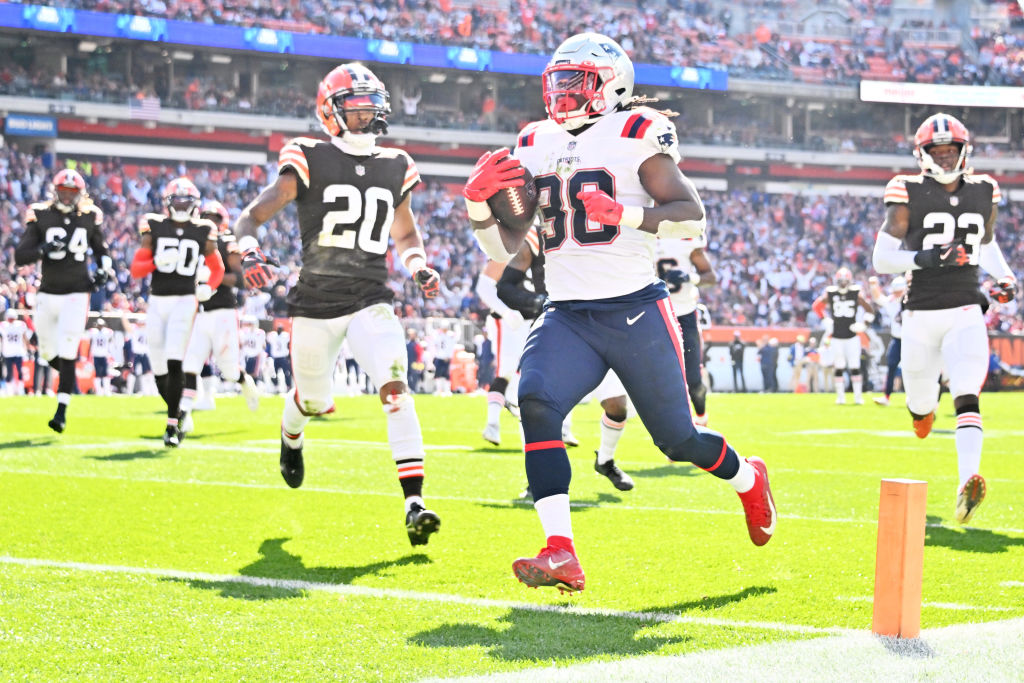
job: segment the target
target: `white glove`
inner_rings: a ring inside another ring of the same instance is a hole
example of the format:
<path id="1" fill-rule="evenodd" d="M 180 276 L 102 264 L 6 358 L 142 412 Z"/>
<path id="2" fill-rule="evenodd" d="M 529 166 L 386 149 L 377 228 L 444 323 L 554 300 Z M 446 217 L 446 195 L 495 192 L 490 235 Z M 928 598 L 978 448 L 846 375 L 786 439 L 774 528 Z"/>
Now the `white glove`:
<path id="1" fill-rule="evenodd" d="M 208 284 L 202 283 L 197 285 L 196 290 L 196 295 L 199 302 L 204 302 L 209 300 L 213 294 L 213 289 Z"/>
<path id="2" fill-rule="evenodd" d="M 858 334 L 866 331 L 866 326 L 864 322 L 858 321 L 850 324 L 850 330 Z"/>
<path id="3" fill-rule="evenodd" d="M 208 282 L 211 274 L 210 269 L 204 264 L 200 264 L 197 269 L 197 283 L 204 284 Z"/>
<path id="4" fill-rule="evenodd" d="M 179 258 L 179 254 L 176 248 L 171 247 L 160 250 L 154 257 L 154 264 L 162 273 L 172 269 L 177 265 Z"/>

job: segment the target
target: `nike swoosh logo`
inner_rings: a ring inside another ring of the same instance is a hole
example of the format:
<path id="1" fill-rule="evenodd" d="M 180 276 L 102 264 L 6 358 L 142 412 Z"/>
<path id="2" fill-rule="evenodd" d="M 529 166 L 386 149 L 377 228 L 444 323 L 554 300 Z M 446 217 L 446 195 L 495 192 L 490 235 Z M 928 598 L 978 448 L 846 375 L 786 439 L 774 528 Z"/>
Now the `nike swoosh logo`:
<path id="1" fill-rule="evenodd" d="M 768 501 L 771 512 L 772 524 L 768 527 L 761 527 L 761 530 L 769 536 L 773 534 L 776 527 L 777 520 L 777 516 L 775 507 L 772 499 L 769 495 Z"/>
<path id="2" fill-rule="evenodd" d="M 632 318 L 628 317 L 626 318 L 627 325 L 633 326 L 632 325 L 645 315 L 646 311 L 644 311 Z"/>
<path id="3" fill-rule="evenodd" d="M 553 570 L 555 570 L 566 564 L 570 562 L 572 558 L 570 558 L 560 562 L 554 562 L 550 557 L 548 561 L 549 567 Z"/>

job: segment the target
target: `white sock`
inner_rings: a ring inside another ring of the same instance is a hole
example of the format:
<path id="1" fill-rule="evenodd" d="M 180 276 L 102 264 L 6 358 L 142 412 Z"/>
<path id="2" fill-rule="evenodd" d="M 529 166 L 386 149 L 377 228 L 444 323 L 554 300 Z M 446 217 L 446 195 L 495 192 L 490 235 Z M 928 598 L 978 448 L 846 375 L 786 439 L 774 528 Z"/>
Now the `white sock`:
<path id="1" fill-rule="evenodd" d="M 381 406 L 387 417 L 388 442 L 391 448 L 393 459 L 397 461 L 413 458 L 423 459 L 425 454 L 421 429 L 412 397 L 408 394 L 400 394 L 396 402 Z"/>
<path id="2" fill-rule="evenodd" d="M 563 433 L 570 432 L 572 431 L 572 412 L 570 411 L 566 416 L 563 421 L 562 425 L 562 429 Z"/>
<path id="3" fill-rule="evenodd" d="M 857 375 L 852 377 L 852 384 L 855 402 L 862 401 L 862 386 L 863 384 L 861 375 Z"/>
<path id="4" fill-rule="evenodd" d="M 970 477 L 979 472 L 982 451 L 983 439 L 982 421 L 979 413 L 970 412 L 957 415 L 957 426 L 955 434 L 955 438 L 958 461 L 958 469 L 959 479 L 958 492 Z"/>
<path id="5" fill-rule="evenodd" d="M 837 376 L 834 378 L 835 384 L 835 390 L 837 401 L 845 402 L 845 378 L 841 376 Z"/>
<path id="6" fill-rule="evenodd" d="M 426 509 L 426 506 L 421 496 L 417 496 L 413 495 L 406 498 L 405 501 L 405 510 L 407 514 L 409 512 L 413 504 L 415 504 L 424 509 Z"/>
<path id="7" fill-rule="evenodd" d="M 739 456 L 739 467 L 735 476 L 727 481 L 739 493 L 745 493 L 751 490 L 755 483 L 757 474 L 753 467 L 743 458 Z"/>
<path id="8" fill-rule="evenodd" d="M 487 425 L 499 425 L 500 421 L 500 411 L 503 409 L 505 401 L 504 395 L 498 392 L 489 392 L 487 395 Z"/>
<path id="9" fill-rule="evenodd" d="M 535 501 L 534 506 L 538 513 L 546 538 L 553 536 L 561 536 L 569 538 L 573 538 L 568 494 L 557 494 Z"/>
<path id="10" fill-rule="evenodd" d="M 184 412 L 187 413 L 191 411 L 196 397 L 196 390 L 190 389 L 184 389 L 180 400 L 179 409 Z"/>
<path id="11" fill-rule="evenodd" d="M 617 422 L 610 419 L 607 413 L 603 413 L 601 421 L 601 439 L 597 457 L 598 464 L 604 464 L 614 459 L 614 455 L 618 442 L 622 435 L 625 424 L 625 421 Z"/>
<path id="12" fill-rule="evenodd" d="M 202 378 L 202 385 L 204 397 L 207 400 L 211 402 L 214 400 L 219 380 L 215 375 Z"/>
<path id="13" fill-rule="evenodd" d="M 304 428 L 311 418 L 302 414 L 295 402 L 295 394 L 294 390 L 285 397 L 285 403 L 281 421 L 282 437 L 287 445 L 292 448 L 298 448 L 302 446 L 303 440 L 303 432 Z"/>
<path id="14" fill-rule="evenodd" d="M 59 404 L 68 405 L 70 401 L 70 394 L 61 392 L 57 394 L 57 400 Z"/>

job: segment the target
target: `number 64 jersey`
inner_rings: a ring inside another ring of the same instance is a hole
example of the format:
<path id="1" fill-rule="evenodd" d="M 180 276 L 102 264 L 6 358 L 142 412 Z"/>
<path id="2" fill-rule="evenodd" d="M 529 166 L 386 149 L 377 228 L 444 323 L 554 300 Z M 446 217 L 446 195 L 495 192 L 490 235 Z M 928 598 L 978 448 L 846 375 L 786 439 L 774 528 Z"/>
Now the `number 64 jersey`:
<path id="1" fill-rule="evenodd" d="M 668 154 L 677 164 L 680 159 L 677 146 L 675 127 L 665 116 L 647 106 L 605 114 L 580 134 L 572 135 L 550 119 L 528 124 L 520 133 L 514 154 L 534 177 L 538 193 L 542 240 L 546 260 L 545 277 L 549 297 L 554 301 L 606 299 L 630 294 L 657 282 L 654 266 L 655 236 L 637 229 L 588 221 L 582 201 L 576 196 L 582 191 L 601 190 L 623 205 L 650 207 L 655 203 L 640 183 L 638 171 L 642 163 L 655 154 Z"/>
<path id="2" fill-rule="evenodd" d="M 396 209 L 421 180 L 416 165 L 404 151 L 394 148 L 374 147 L 368 156 L 348 154 L 332 142 L 300 137 L 290 141 L 280 152 L 278 168 L 282 172 L 288 170 L 296 174 L 298 181 L 297 207 L 302 248 L 302 266 L 298 281 L 288 294 L 289 312 L 292 316 L 326 319 L 344 316 L 377 303 L 393 301 L 393 292 L 386 286 L 389 237 Z"/>
<path id="3" fill-rule="evenodd" d="M 107 255 L 107 248 L 102 231 L 103 213 L 89 199 L 79 200 L 74 210 L 66 213 L 57 209 L 53 201 L 31 204 L 25 215 L 25 231 L 16 253 L 16 264 L 22 265 L 35 261 L 38 247 L 52 240 L 62 240 L 67 248 L 63 251 L 42 256 L 42 279 L 39 292 L 58 295 L 91 291 L 92 287 L 87 253 L 92 250 L 94 260 L 98 263 L 101 256 Z M 27 254 L 27 259 L 21 257 Z"/>
<path id="4" fill-rule="evenodd" d="M 960 186 L 950 194 L 934 179 L 920 175 L 896 175 L 887 185 L 884 196 L 884 204 L 906 204 L 909 211 L 909 226 L 903 242 L 904 248 L 916 251 L 946 244 L 956 239 L 962 241 L 970 258 L 968 265 L 962 267 L 928 268 L 913 271 L 904 308 L 908 310 L 935 310 L 977 304 L 984 305 L 987 301 L 979 287 L 979 251 L 986 224 L 994 208 L 1001 200 L 1001 192 L 996 180 L 985 174 L 964 174 Z"/>

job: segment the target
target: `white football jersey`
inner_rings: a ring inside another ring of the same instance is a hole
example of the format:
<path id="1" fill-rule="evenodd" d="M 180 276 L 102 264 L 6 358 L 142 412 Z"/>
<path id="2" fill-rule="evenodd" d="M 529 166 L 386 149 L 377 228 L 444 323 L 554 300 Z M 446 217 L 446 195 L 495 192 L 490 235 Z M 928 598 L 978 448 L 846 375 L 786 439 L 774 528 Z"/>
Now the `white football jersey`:
<path id="1" fill-rule="evenodd" d="M 113 340 L 113 331 L 109 328 L 91 328 L 88 333 L 90 342 L 90 352 L 93 357 L 107 358 L 110 354 Z"/>
<path id="2" fill-rule="evenodd" d="M 694 250 L 707 247 L 706 235 L 697 238 L 675 239 L 666 239 L 658 238 L 657 243 L 657 272 L 660 278 L 669 270 L 680 270 L 690 274 L 690 280 L 680 285 L 668 284 L 672 305 L 677 316 L 688 314 L 696 309 L 700 298 L 699 289 L 696 284 L 700 276 L 690 259 Z"/>
<path id="3" fill-rule="evenodd" d="M 148 337 L 145 326 L 136 326 L 131 333 L 131 338 L 130 342 L 131 350 L 134 355 L 148 355 L 149 352 Z"/>
<path id="4" fill-rule="evenodd" d="M 631 294 L 657 282 L 654 264 L 655 235 L 634 228 L 598 224 L 587 220 L 582 201 L 576 197 L 581 191 L 602 190 L 624 205 L 651 207 L 654 201 L 640 183 L 638 171 L 641 164 L 655 154 L 667 154 L 678 164 L 679 158 L 675 127 L 667 117 L 649 108 L 640 108 L 606 114 L 581 134 L 572 135 L 550 119 L 528 124 L 520 133 L 514 154 L 533 175 L 537 186 L 545 262 L 545 285 L 552 301 L 603 299 Z"/>
<path id="5" fill-rule="evenodd" d="M 20 320 L 15 320 L 11 321 L 5 320 L 0 323 L 0 348 L 2 348 L 2 355 L 6 358 L 26 357 L 26 341 L 28 337 L 28 329 L 24 321 Z"/>
<path id="6" fill-rule="evenodd" d="M 290 352 L 290 334 L 285 331 L 279 332 L 275 331 L 271 331 L 266 337 L 269 346 L 271 358 L 284 358 L 289 356 Z"/>
<path id="7" fill-rule="evenodd" d="M 241 346 L 244 357 L 249 358 L 257 357 L 264 352 L 266 341 L 266 334 L 261 328 L 248 329 L 244 327 L 240 330 Z"/>

